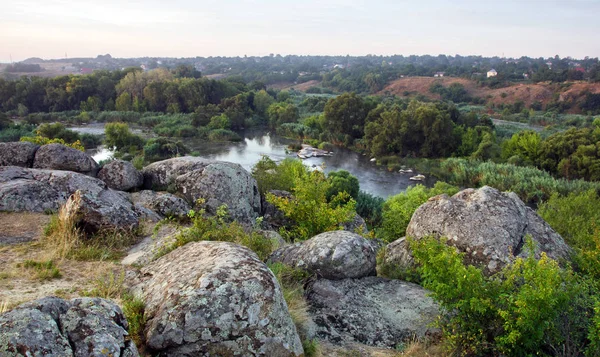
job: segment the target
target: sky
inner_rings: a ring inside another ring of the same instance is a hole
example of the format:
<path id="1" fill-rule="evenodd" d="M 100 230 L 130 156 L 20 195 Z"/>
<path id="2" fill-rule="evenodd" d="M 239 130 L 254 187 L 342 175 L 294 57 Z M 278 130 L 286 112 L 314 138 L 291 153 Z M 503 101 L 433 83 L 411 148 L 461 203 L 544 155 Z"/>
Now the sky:
<path id="1" fill-rule="evenodd" d="M 4 0 L 0 14 L 0 62 L 19 61 L 30 57 L 53 58 L 92 57 L 108 53 L 115 57 L 157 57 L 262 56 L 271 54 L 318 55 L 400 55 L 447 54 L 519 57 L 600 57 L 600 20 L 600 0 L 531 1 L 455 0 L 451 1 L 431 0 L 404 1 L 400 0 L 219 0 L 144 0 Z"/>

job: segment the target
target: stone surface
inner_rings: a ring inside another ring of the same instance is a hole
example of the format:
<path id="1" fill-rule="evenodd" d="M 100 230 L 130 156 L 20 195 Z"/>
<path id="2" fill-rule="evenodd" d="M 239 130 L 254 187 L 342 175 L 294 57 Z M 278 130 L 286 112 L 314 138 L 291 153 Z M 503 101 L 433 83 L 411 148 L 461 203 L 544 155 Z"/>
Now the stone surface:
<path id="1" fill-rule="evenodd" d="M 193 157 L 180 157 L 153 163 L 143 169 L 145 188 L 155 190 L 177 190 L 191 206 L 196 204 L 200 198 L 204 201 L 203 207 L 211 214 L 215 214 L 218 208 L 223 204 L 227 205 L 229 214 L 234 219 L 243 224 L 252 225 L 261 212 L 261 203 L 256 180 L 240 165 L 227 162 L 212 161 Z"/>
<path id="2" fill-rule="evenodd" d="M 162 355 L 183 356 L 299 356 L 303 354 L 302 346 L 282 295 L 281 289 L 271 271 L 248 249 L 231 243 L 202 241 L 188 244 L 160 258 L 141 269 L 140 281 L 132 290 L 144 299 L 148 319 L 145 331 L 147 345 Z"/>
<path id="3" fill-rule="evenodd" d="M 137 228 L 139 224 L 138 217 L 131 202 L 129 200 L 125 192 L 110 190 L 102 190 L 96 195 L 77 190 L 74 194 L 70 196 L 65 205 L 66 212 L 67 216 L 74 218 L 75 224 L 87 232 L 94 233 L 103 230 L 118 230 L 129 231 Z"/>
<path id="4" fill-rule="evenodd" d="M 77 357 L 94 356 L 135 357 L 139 356 L 136 346 L 131 341 L 126 340 L 128 324 L 120 308 L 115 304 L 107 300 L 96 298 L 79 298 L 67 301 L 54 297 L 48 297 L 21 305 L 11 311 L 0 315 L 0 356 L 64 357 L 71 356 Z"/>
<path id="5" fill-rule="evenodd" d="M 367 225 L 365 221 L 360 215 L 356 214 L 355 214 L 352 220 L 347 222 L 344 222 L 342 225 L 343 229 L 347 231 L 353 232 L 355 233 L 364 234 L 368 233 Z"/>
<path id="6" fill-rule="evenodd" d="M 415 337 L 420 338 L 438 331 L 427 326 L 434 321 L 439 312 L 439 308 L 431 298 L 427 296 L 427 291 L 415 284 L 375 277 L 368 277 L 359 279 L 346 279 L 337 281 L 322 279 L 309 284 L 307 295 L 310 316 L 315 325 L 313 333 L 318 337 L 339 344 L 353 341 L 369 345 L 394 348 L 398 343 L 410 341 Z"/>
<path id="7" fill-rule="evenodd" d="M 388 244 L 385 248 L 384 262 L 388 264 L 392 264 L 401 267 L 409 267 L 413 265 L 414 261 L 412 256 L 410 253 L 405 236 L 401 238 Z"/>
<path id="8" fill-rule="evenodd" d="M 66 171 L 30 169 L 11 166 L 6 167 L 0 167 L 0 211 L 20 211 L 43 212 L 47 210 L 57 210 L 76 190 L 95 195 L 108 189 L 103 181 L 78 173 Z"/>
<path id="9" fill-rule="evenodd" d="M 20 167 L 31 168 L 33 164 L 36 151 L 38 150 L 39 146 L 29 142 L 10 142 L 8 143 L 0 143 L 0 166 L 18 166 Z"/>
<path id="10" fill-rule="evenodd" d="M 40 147 L 36 152 L 33 164 L 33 168 L 43 169 L 71 171 L 85 174 L 91 176 L 96 176 L 99 169 L 98 165 L 92 158 L 92 157 L 81 151 L 59 144 L 48 144 Z"/>
<path id="11" fill-rule="evenodd" d="M 179 197 L 169 193 L 163 192 L 157 192 L 149 190 L 143 190 L 143 191 L 132 193 L 131 197 L 134 204 L 140 206 L 144 207 L 155 212 L 162 217 L 185 217 L 192 208 L 190 206 L 186 201 Z"/>
<path id="12" fill-rule="evenodd" d="M 513 193 L 503 193 L 491 187 L 485 186 L 479 189 L 466 189 L 451 197 L 444 195 L 433 197 L 416 210 L 407 228 L 406 235 L 416 239 L 431 235 L 448 237 L 448 244 L 457 247 L 459 251 L 466 253 L 466 262 L 470 264 L 483 265 L 487 273 L 494 273 L 510 262 L 513 256 L 523 256 L 527 253 L 523 249 L 526 235 L 531 235 L 536 247 L 536 255 L 543 251 L 550 257 L 557 260 L 570 258 L 571 251 L 559 234 L 555 231 Z"/>
<path id="13" fill-rule="evenodd" d="M 143 174 L 135 168 L 131 162 L 120 160 L 113 160 L 102 167 L 98 173 L 98 178 L 105 182 L 107 186 L 113 189 L 123 191 L 127 191 L 141 187 L 143 184 Z"/>
<path id="14" fill-rule="evenodd" d="M 314 273 L 323 278 L 336 280 L 350 278 L 359 278 L 376 274 L 376 250 L 374 244 L 360 235 L 346 231 L 333 231 L 320 234 L 308 240 L 278 249 L 269 258 L 269 262 L 278 262 Z"/>
<path id="15" fill-rule="evenodd" d="M 174 240 L 178 231 L 173 225 L 161 225 L 156 232 L 144 238 L 137 244 L 129 249 L 126 256 L 122 259 L 121 264 L 128 265 L 135 265 L 142 266 L 147 264 L 152 261 L 160 250 Z"/>

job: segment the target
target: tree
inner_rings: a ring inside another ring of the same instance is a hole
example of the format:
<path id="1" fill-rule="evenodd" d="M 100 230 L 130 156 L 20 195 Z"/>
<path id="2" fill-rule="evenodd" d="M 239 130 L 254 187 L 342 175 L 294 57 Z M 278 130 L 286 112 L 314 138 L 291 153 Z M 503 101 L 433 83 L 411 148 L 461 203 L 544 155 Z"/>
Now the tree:
<path id="1" fill-rule="evenodd" d="M 115 109 L 118 111 L 131 111 L 132 109 L 132 102 L 131 95 L 127 92 L 123 92 L 117 99 L 115 103 Z"/>
<path id="2" fill-rule="evenodd" d="M 280 103 L 274 103 L 269 106 L 267 112 L 270 127 L 275 128 L 279 127 L 282 123 L 293 123 L 297 121 L 299 117 L 299 113 L 297 107 L 290 103 Z"/>
<path id="3" fill-rule="evenodd" d="M 324 112 L 325 118 L 325 128 L 334 134 L 345 134 L 349 135 L 353 138 L 359 138 L 363 136 L 363 130 L 369 109 L 365 104 L 362 98 L 355 93 L 345 93 L 329 101 L 325 106 Z"/>
<path id="4" fill-rule="evenodd" d="M 329 200 L 336 196 L 338 193 L 345 192 L 352 198 L 355 200 L 357 199 L 360 187 L 358 179 L 345 170 L 339 170 L 330 172 L 327 177 L 330 184 L 330 188 L 327 192 L 327 196 L 328 200 Z"/>
<path id="5" fill-rule="evenodd" d="M 120 151 L 131 148 L 140 149 L 144 146 L 144 139 L 139 136 L 134 134 L 130 132 L 129 127 L 126 123 L 110 123 L 106 124 L 105 129 L 105 144 L 106 146 L 115 148 Z"/>
<path id="6" fill-rule="evenodd" d="M 254 97 L 254 106 L 256 110 L 256 111 L 259 115 L 266 116 L 268 107 L 275 102 L 275 99 L 270 95 L 264 89 L 256 93 Z"/>

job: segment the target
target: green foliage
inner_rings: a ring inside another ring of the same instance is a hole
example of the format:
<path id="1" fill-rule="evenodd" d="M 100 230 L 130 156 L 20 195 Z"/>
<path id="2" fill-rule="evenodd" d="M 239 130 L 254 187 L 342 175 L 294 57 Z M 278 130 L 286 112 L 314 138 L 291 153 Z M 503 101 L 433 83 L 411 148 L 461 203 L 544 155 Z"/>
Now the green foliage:
<path id="1" fill-rule="evenodd" d="M 224 129 L 214 129 L 216 130 L 211 130 L 208 134 L 208 139 L 211 141 L 242 141 L 242 138 L 236 133 L 230 130 Z"/>
<path id="2" fill-rule="evenodd" d="M 430 92 L 435 93 L 440 95 L 442 99 L 452 101 L 456 103 L 465 102 L 470 102 L 472 99 L 468 94 L 466 90 L 463 85 L 459 83 L 455 83 L 451 84 L 447 87 L 444 87 L 440 82 L 436 82 L 429 88 Z"/>
<path id="3" fill-rule="evenodd" d="M 508 140 L 503 143 L 502 148 L 502 158 L 506 160 L 514 156 L 518 156 L 522 161 L 529 165 L 534 165 L 538 162 L 541 152 L 542 139 L 540 135 L 533 131 L 522 131 L 512 136 L 509 140 Z"/>
<path id="4" fill-rule="evenodd" d="M 256 232 L 246 233 L 243 226 L 237 222 L 228 222 L 229 218 L 226 205 L 222 205 L 217 211 L 216 216 L 207 216 L 204 210 L 195 211 L 191 211 L 187 214 L 191 220 L 192 225 L 188 228 L 180 232 L 171 243 L 161 248 L 156 256 L 162 256 L 190 242 L 205 241 L 210 241 L 233 242 L 247 247 L 255 252 L 261 260 L 265 260 L 273 251 L 275 248 L 274 242 L 264 237 Z"/>
<path id="5" fill-rule="evenodd" d="M 345 93 L 327 102 L 324 109 L 324 127 L 334 134 L 349 135 L 354 138 L 359 138 L 363 136 L 363 130 L 366 118 L 369 111 L 370 107 L 361 97 L 354 93 Z"/>
<path id="6" fill-rule="evenodd" d="M 105 146 L 116 148 L 116 150 L 125 152 L 130 150 L 130 148 L 138 149 L 142 149 L 144 145 L 144 139 L 139 136 L 134 134 L 130 132 L 129 127 L 126 123 L 114 122 L 116 123 L 109 123 L 105 125 Z"/>
<path id="7" fill-rule="evenodd" d="M 278 164 L 267 156 L 263 156 L 259 162 L 252 168 L 252 176 L 256 179 L 261 195 L 265 195 L 269 190 L 279 190 L 290 191 L 294 188 L 296 179 L 308 176 L 308 170 L 299 159 L 286 158 Z"/>
<path id="8" fill-rule="evenodd" d="M 151 139 L 147 141 L 143 148 L 143 155 L 146 160 L 151 161 L 156 161 L 185 155 L 189 153 L 189 149 L 180 141 L 175 141 L 170 139 L 164 138 L 157 138 L 155 139 Z"/>
<path id="9" fill-rule="evenodd" d="M 24 262 L 19 264 L 18 267 L 31 270 L 33 271 L 36 279 L 44 281 L 49 280 L 61 278 L 62 275 L 53 260 L 43 261 L 25 260 Z"/>
<path id="10" fill-rule="evenodd" d="M 85 151 L 84 147 L 79 140 L 72 143 L 68 143 L 61 139 L 50 139 L 46 137 L 38 136 L 33 137 L 21 137 L 20 141 L 29 142 L 33 143 L 37 145 L 57 144 L 61 144 L 65 146 L 73 148 L 81 151 Z"/>
<path id="11" fill-rule="evenodd" d="M 445 338 L 445 342 L 454 355 L 465 356 L 495 355 L 502 354 L 509 356 L 552 355 L 559 350 L 568 355 L 581 355 L 589 341 L 584 332 L 590 328 L 590 302 L 594 302 L 593 291 L 569 270 L 562 270 L 557 263 L 542 253 L 539 260 L 534 257 L 532 240 L 528 240 L 529 257 L 517 259 L 494 276 L 486 277 L 480 268 L 463 265 L 464 254 L 458 253 L 454 247 L 447 245 L 444 239 L 426 238 L 409 243 L 425 288 L 431 291 L 431 296 L 444 308 L 439 323 Z"/>
<path id="12" fill-rule="evenodd" d="M 428 188 L 420 184 L 408 187 L 406 191 L 397 195 L 391 197 L 386 200 L 383 206 L 381 227 L 377 232 L 377 237 L 387 242 L 391 242 L 405 236 L 406 229 L 415 210 L 430 198 L 442 194 L 453 195 L 459 191 L 458 187 L 447 184 L 443 182 L 437 182 L 433 188 Z"/>
<path id="13" fill-rule="evenodd" d="M 357 178 L 345 170 L 341 170 L 337 171 L 333 171 L 328 173 L 327 178 L 329 182 L 330 187 L 327 193 L 327 199 L 329 200 L 334 197 L 338 195 L 338 193 L 346 192 L 349 196 L 355 200 L 358 198 L 359 188 L 359 182 Z"/>
<path id="14" fill-rule="evenodd" d="M 383 198 L 367 193 L 363 191 L 359 191 L 356 200 L 356 212 L 364 219 L 368 226 L 372 228 L 377 227 L 381 224 L 383 207 L 384 203 L 385 202 Z"/>
<path id="15" fill-rule="evenodd" d="M 581 180 L 574 180 L 556 179 L 546 172 L 532 167 L 521 167 L 511 164 L 500 164 L 491 162 L 471 161 L 463 159 L 450 158 L 443 161 L 437 174 L 440 179 L 454 185 L 465 187 L 479 187 L 487 185 L 502 191 L 513 191 L 526 203 L 538 203 L 548 199 L 552 194 L 556 193 L 562 196 L 572 193 L 579 193 L 593 189 L 600 192 L 600 184 Z"/>
<path id="16" fill-rule="evenodd" d="M 267 201 L 273 204 L 296 224 L 290 228 L 282 228 L 282 235 L 289 241 L 305 240 L 325 231 L 338 230 L 343 223 L 351 220 L 355 213 L 355 201 L 345 192 L 339 193 L 328 201 L 327 194 L 331 186 L 322 172 L 315 170 L 306 175 L 295 178 L 292 190 L 293 198 L 278 197 L 271 194 L 266 195 Z"/>
<path id="17" fill-rule="evenodd" d="M 34 126 L 27 124 L 10 124 L 9 126 L 4 128 L 5 129 L 0 130 L 0 142 L 12 142 L 19 141 L 21 137 L 32 137 L 35 135 L 33 131 L 34 131 Z"/>
<path id="18" fill-rule="evenodd" d="M 145 315 L 145 305 L 143 300 L 130 294 L 127 293 L 122 296 L 122 307 L 124 315 L 128 323 L 128 329 L 129 337 L 134 341 L 137 346 L 141 346 L 144 341 L 144 330 L 147 319 Z"/>
<path id="19" fill-rule="evenodd" d="M 555 230 L 564 238 L 566 243 L 575 250 L 574 262 L 576 267 L 581 273 L 589 276 L 600 283 L 600 199 L 594 190 L 573 194 L 562 197 L 557 194 L 552 195 L 549 200 L 541 204 L 538 208 L 538 214 Z"/>
<path id="20" fill-rule="evenodd" d="M 225 114 L 220 114 L 222 115 L 215 116 L 211 118 L 209 123 L 208 126 L 209 129 L 230 129 L 231 127 L 231 123 L 229 119 Z"/>
<path id="21" fill-rule="evenodd" d="M 299 113 L 297 107 L 290 103 L 280 102 L 278 103 L 274 103 L 269 106 L 267 110 L 267 114 L 269 122 L 270 127 L 273 128 L 279 127 L 281 124 L 288 123 L 296 123 L 299 117 Z"/>

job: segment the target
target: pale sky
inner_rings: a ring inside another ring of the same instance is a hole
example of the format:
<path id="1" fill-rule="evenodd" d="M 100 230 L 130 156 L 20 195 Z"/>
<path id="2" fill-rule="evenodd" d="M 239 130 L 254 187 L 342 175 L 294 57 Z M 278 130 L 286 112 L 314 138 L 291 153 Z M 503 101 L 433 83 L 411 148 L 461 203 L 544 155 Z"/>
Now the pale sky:
<path id="1" fill-rule="evenodd" d="M 109 53 L 114 57 L 128 57 L 263 56 L 271 53 L 280 54 L 341 55 L 448 54 L 518 57 L 526 55 L 531 57 L 570 56 L 575 58 L 600 57 L 600 0 L 530 1 L 456 0 L 452 1 L 430 0 L 405 1 L 397 0 L 220 0 L 132 0 L 3 0 L 0 9 L 0 62 L 8 62 L 11 56 L 16 61 L 32 57 L 52 58 L 89 57 Z"/>

